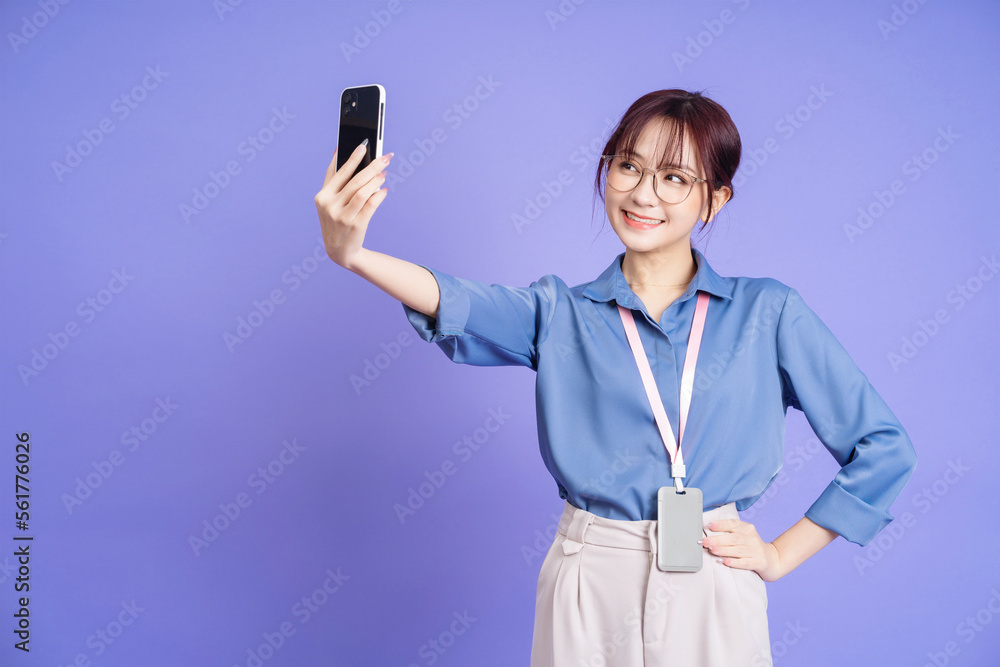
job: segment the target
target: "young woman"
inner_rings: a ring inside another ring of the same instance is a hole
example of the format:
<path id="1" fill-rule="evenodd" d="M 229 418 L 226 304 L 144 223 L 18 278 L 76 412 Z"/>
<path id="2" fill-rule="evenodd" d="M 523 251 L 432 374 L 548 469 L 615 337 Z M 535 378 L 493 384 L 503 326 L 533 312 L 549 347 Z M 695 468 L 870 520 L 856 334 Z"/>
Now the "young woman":
<path id="1" fill-rule="evenodd" d="M 536 371 L 540 452 L 565 504 L 558 532 L 542 564 L 538 582 L 531 666 L 609 665 L 770 666 L 765 583 L 780 579 L 838 536 L 864 546 L 893 519 L 888 510 L 915 467 L 915 451 L 902 426 L 826 326 L 793 289 L 771 278 L 720 277 L 690 241 L 696 225 L 707 226 L 731 198 L 741 150 L 740 136 L 726 110 L 700 93 L 661 89 L 632 103 L 607 143 L 596 172 L 595 189 L 602 193 L 609 221 L 625 248 L 596 280 L 572 287 L 550 274 L 522 289 L 464 279 L 363 248 L 366 226 L 388 190 L 380 189 L 391 153 L 349 178 L 364 152 L 360 146 L 338 172 L 335 154 L 316 202 L 329 257 L 401 301 L 407 317 L 423 339 L 437 344 L 452 361 L 477 365 L 525 365 Z M 798 522 L 770 543 L 738 515 L 762 495 L 782 466 L 785 411 L 789 405 L 801 410 L 842 469 Z M 677 512 L 693 514 L 698 571 L 661 568 L 657 543 L 684 521 L 657 523 L 659 491 L 702 494 L 702 505 Z"/>

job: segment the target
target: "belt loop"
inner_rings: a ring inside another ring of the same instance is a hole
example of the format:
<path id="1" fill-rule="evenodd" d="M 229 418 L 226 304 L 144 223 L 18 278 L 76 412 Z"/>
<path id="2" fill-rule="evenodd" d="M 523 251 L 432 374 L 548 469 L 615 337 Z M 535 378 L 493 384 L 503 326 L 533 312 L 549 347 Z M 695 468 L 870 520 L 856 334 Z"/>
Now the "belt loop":
<path id="1" fill-rule="evenodd" d="M 566 530 L 566 540 L 564 540 L 562 547 L 565 555 L 576 553 L 582 549 L 587 528 L 597 516 L 592 513 L 574 507 L 572 520 Z"/>

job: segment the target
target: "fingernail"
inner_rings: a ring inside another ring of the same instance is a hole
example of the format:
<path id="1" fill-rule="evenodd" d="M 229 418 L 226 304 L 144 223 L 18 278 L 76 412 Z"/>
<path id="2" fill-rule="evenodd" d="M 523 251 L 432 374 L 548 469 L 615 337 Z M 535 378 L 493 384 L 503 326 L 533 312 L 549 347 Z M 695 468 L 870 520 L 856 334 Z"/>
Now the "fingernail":
<path id="1" fill-rule="evenodd" d="M 363 146 L 367 146 L 369 142 L 367 138 L 365 138 L 362 143 L 361 145 Z"/>
<path id="2" fill-rule="evenodd" d="M 697 544 L 701 545 L 703 544 L 703 540 L 699 540 L 698 539 Z"/>

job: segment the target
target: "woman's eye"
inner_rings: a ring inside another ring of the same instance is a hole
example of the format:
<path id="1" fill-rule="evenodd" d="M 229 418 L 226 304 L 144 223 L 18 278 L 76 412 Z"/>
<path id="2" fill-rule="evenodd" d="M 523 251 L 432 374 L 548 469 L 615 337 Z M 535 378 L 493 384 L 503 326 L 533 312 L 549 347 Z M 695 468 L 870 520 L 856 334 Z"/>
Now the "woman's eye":
<path id="1" fill-rule="evenodd" d="M 663 180 L 670 183 L 684 185 L 688 184 L 688 179 L 682 175 L 677 173 L 664 173 Z"/>

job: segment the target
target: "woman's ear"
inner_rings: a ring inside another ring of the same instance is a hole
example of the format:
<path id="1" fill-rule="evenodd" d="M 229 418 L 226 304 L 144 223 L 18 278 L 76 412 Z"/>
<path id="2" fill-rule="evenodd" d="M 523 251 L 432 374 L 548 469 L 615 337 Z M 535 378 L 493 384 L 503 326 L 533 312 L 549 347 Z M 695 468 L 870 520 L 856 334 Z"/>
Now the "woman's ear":
<path id="1" fill-rule="evenodd" d="M 731 188 L 724 186 L 713 192 L 713 207 L 712 215 L 709 220 L 705 220 L 706 227 L 718 213 L 724 205 L 728 202 L 732 195 Z"/>

